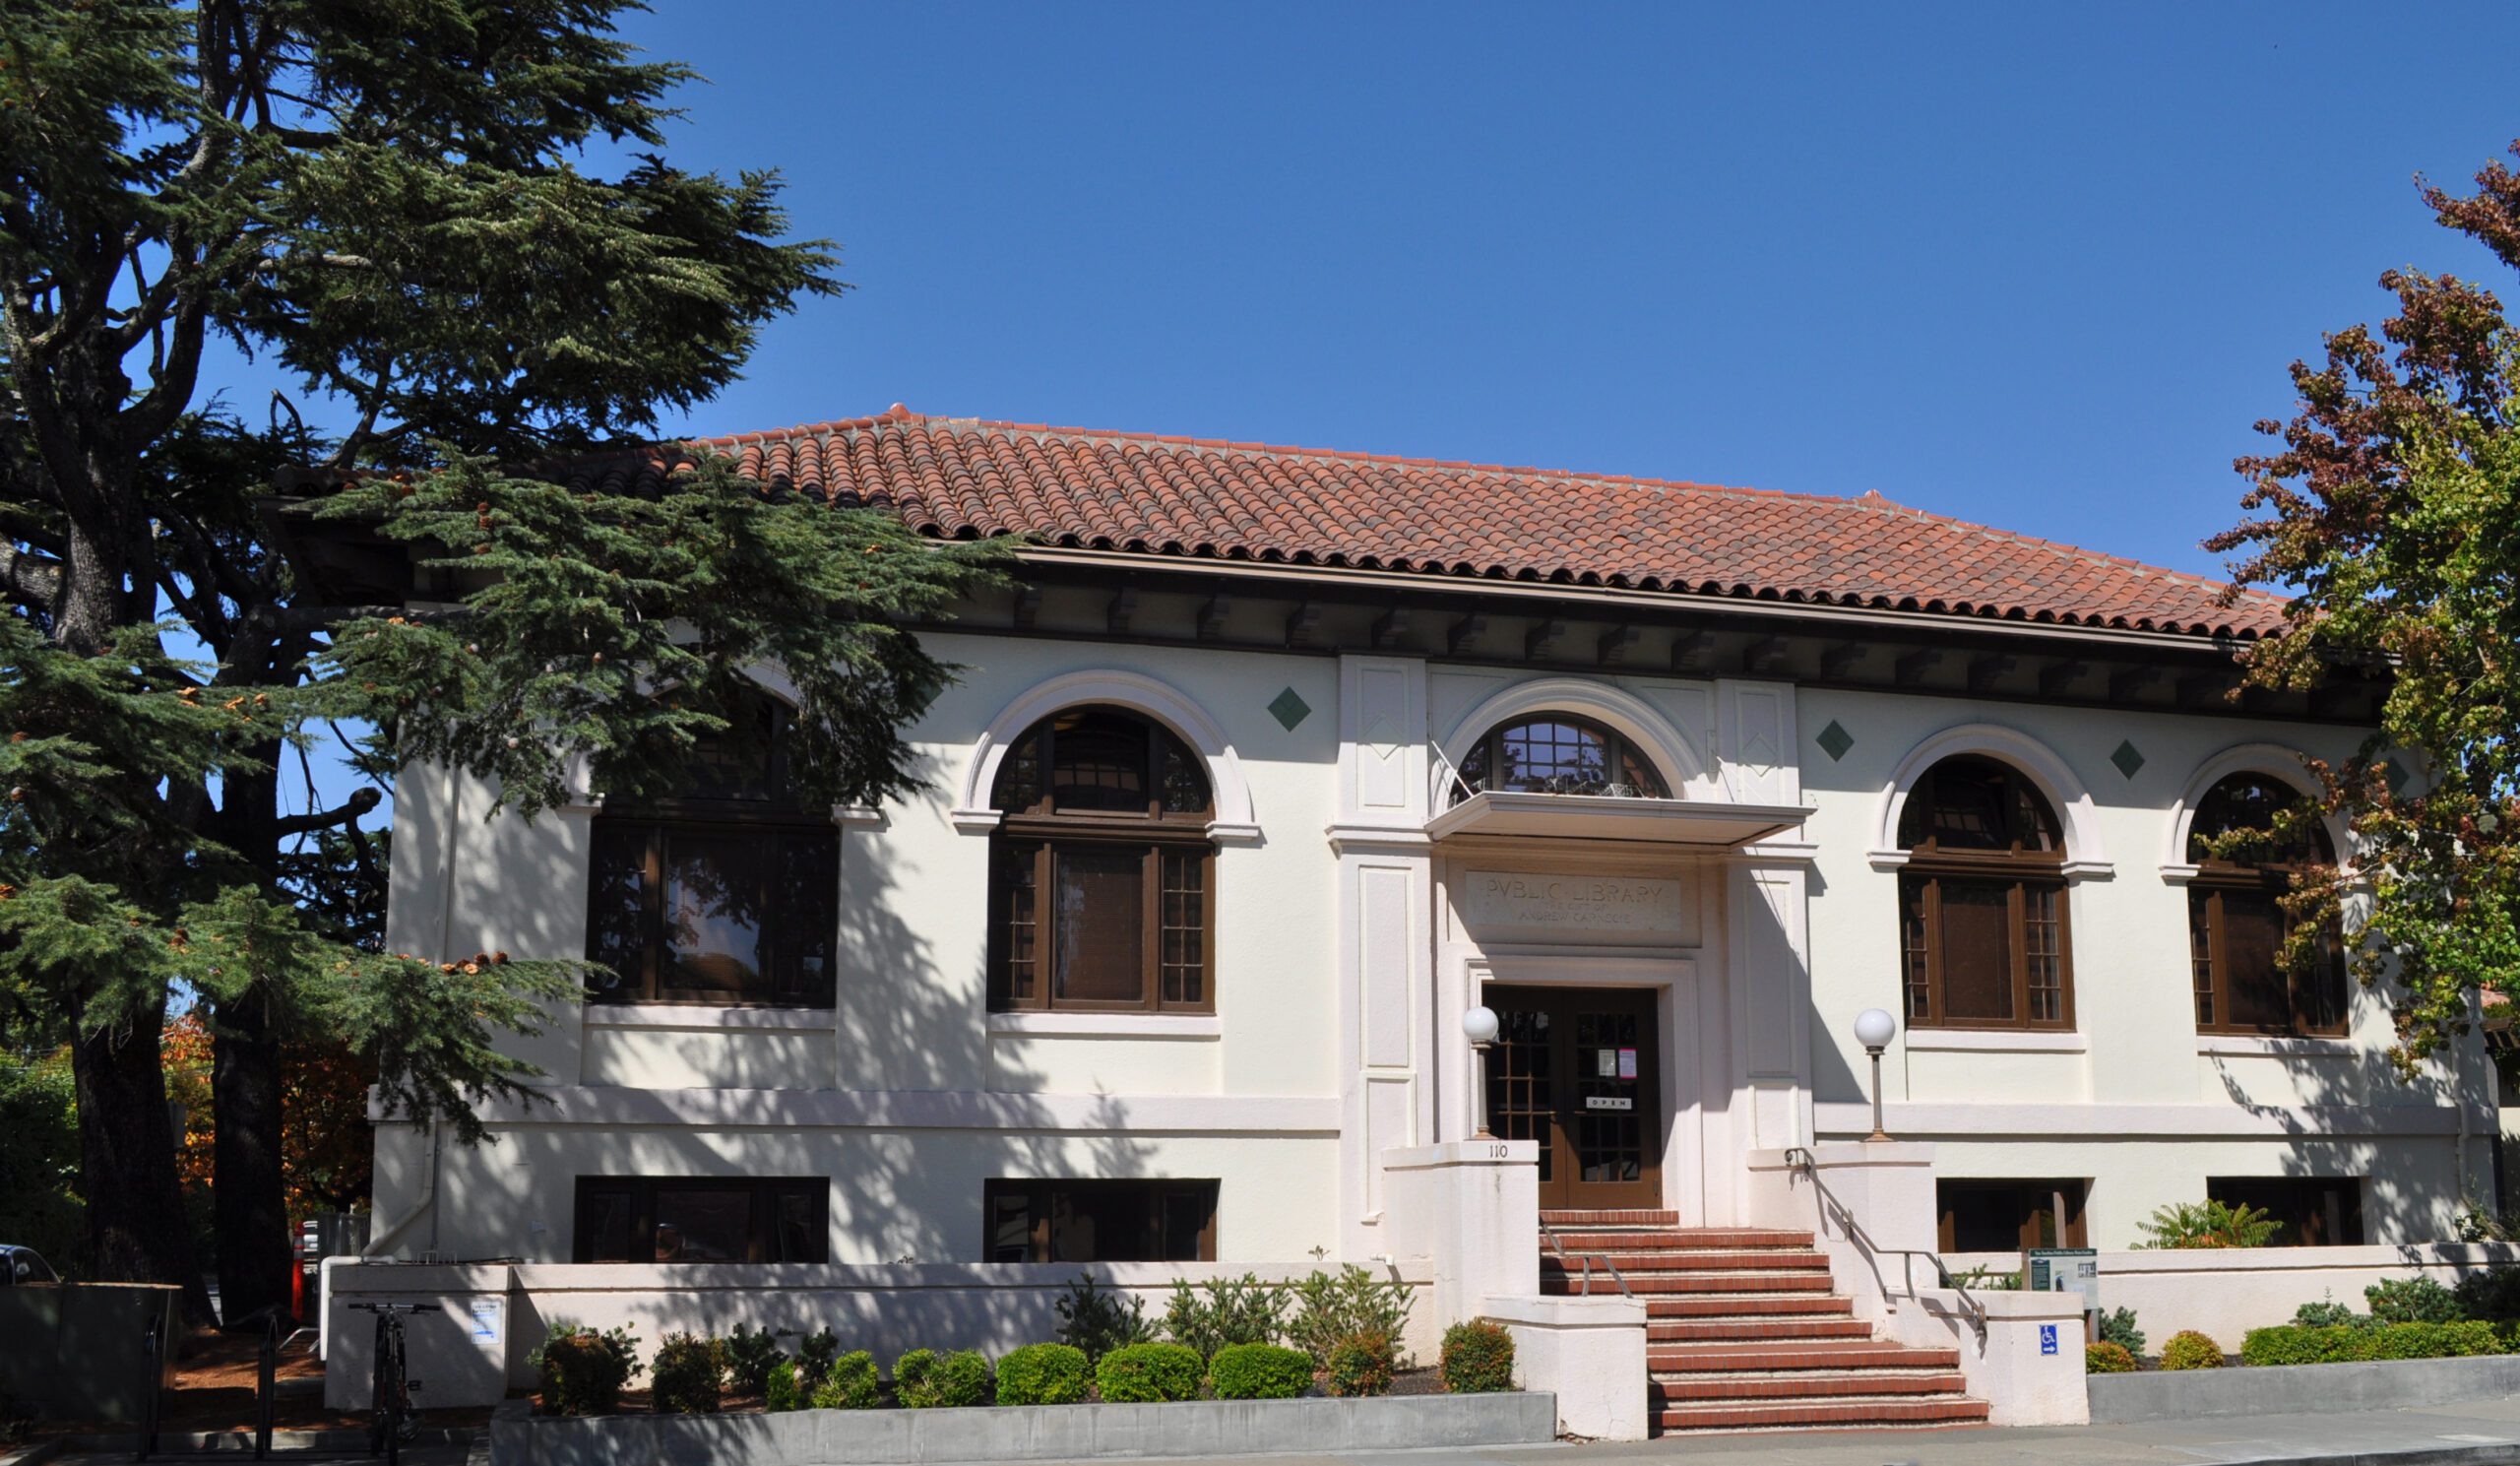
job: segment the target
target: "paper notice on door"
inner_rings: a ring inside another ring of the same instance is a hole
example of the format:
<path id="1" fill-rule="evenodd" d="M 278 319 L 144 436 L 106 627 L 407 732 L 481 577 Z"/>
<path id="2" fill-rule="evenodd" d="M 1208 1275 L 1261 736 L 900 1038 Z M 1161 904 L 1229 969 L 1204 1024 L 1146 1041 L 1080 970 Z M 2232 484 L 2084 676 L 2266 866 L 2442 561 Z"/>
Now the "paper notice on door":
<path id="1" fill-rule="evenodd" d="M 1596 1050 L 1597 1077 L 1607 1078 L 1618 1077 L 1618 1052 L 1610 1049 Z"/>
<path id="2" fill-rule="evenodd" d="M 1623 1080 L 1633 1080 L 1638 1076 L 1637 1057 L 1638 1050 L 1631 1048 L 1617 1050 L 1617 1060 L 1616 1077 Z"/>

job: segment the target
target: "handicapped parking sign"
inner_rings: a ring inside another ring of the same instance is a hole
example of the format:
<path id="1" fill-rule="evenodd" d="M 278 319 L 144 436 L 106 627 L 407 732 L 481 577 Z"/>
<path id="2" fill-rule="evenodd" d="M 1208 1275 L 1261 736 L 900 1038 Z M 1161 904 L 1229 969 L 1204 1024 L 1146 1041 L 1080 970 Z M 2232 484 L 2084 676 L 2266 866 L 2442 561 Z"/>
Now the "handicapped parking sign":
<path id="1" fill-rule="evenodd" d="M 2043 1356 L 2053 1356 L 2059 1353 L 2058 1326 L 2050 1323 L 2040 1325 L 2040 1351 Z"/>

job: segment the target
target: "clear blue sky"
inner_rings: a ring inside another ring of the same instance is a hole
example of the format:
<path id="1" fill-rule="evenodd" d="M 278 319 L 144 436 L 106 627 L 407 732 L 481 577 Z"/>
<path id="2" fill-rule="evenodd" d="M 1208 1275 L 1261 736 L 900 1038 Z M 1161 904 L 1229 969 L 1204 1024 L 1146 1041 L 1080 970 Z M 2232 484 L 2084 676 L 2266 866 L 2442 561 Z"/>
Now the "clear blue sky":
<path id="1" fill-rule="evenodd" d="M 2520 133 L 2520 5 L 1362 6 L 661 4 L 631 36 L 704 71 L 671 150 L 687 165 L 782 169 L 798 231 L 838 239 L 854 291 L 776 324 L 744 382 L 676 428 L 735 432 L 878 412 L 897 400 L 921 411 L 1851 493 L 1860 492 L 2201 572 L 2218 568 L 2196 542 L 2232 521 L 2252 420 L 2290 409 L 2285 365 L 2334 328 L 2380 313 L 2379 272 L 2405 262 L 2490 278 L 2490 258 L 2429 223 L 2410 183 L 2417 170 L 2459 184 Z"/>

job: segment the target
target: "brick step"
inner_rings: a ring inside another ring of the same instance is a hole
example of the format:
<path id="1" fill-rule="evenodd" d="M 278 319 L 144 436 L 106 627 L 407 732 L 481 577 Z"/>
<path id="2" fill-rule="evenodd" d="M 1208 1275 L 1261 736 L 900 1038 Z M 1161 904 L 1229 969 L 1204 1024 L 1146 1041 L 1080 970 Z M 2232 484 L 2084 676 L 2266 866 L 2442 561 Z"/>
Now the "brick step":
<path id="1" fill-rule="evenodd" d="M 1957 1349 L 1921 1348 L 1884 1340 L 1867 1339 L 1816 1344 L 1806 1340 L 1752 1344 L 1732 1341 L 1648 1349 L 1648 1370 L 1655 1375 L 1727 1372 L 1765 1372 L 1877 1368 L 1945 1370 L 1958 1370 L 1961 1360 Z"/>
<path id="2" fill-rule="evenodd" d="M 1543 1271 L 1578 1272 L 1588 1258 L 1599 1272 L 1606 1257 L 1624 1273 L 1763 1270 L 1794 1271 L 1826 1271 L 1827 1261 L 1811 1249 L 1669 1249 L 1635 1250 L 1567 1247 L 1563 1253 L 1543 1253 Z"/>
<path id="3" fill-rule="evenodd" d="M 1636 1294 L 1828 1294 L 1834 1285 L 1828 1272 L 1674 1272 L 1625 1275 L 1626 1291 Z M 1593 1270 L 1589 1282 L 1581 1275 L 1545 1271 L 1541 1279 L 1542 1293 L 1559 1296 L 1617 1296 L 1622 1292 L 1618 1282 L 1604 1269 Z"/>
<path id="4" fill-rule="evenodd" d="M 1870 1341 L 1874 1335 L 1871 1322 L 1850 1317 L 1813 1316 L 1794 1317 L 1751 1317 L 1729 1313 L 1701 1318 L 1648 1317 L 1647 1334 L 1649 1346 L 1695 1345 L 1699 1344 L 1745 1345 L 1771 1342 L 1807 1347 L 1840 1341 Z"/>
<path id="5" fill-rule="evenodd" d="M 1919 1396 L 1958 1394 L 1965 1389 L 1965 1379 L 1958 1371 L 1857 1370 L 1765 1374 L 1745 1373 L 1653 1378 L 1652 1393 L 1670 1407 L 1709 1401 L 1836 1399 L 1876 1396 Z"/>
<path id="6" fill-rule="evenodd" d="M 1661 1410 L 1657 1419 L 1662 1434 L 1740 1432 L 1794 1429 L 1878 1427 L 1948 1427 L 1985 1424 L 1989 1409 L 1987 1402 L 1955 1396 L 1918 1399 L 1883 1398 L 1702 1404 Z"/>
<path id="7" fill-rule="evenodd" d="M 1837 1315 L 1853 1316 L 1853 1301 L 1821 1292 L 1766 1296 L 1666 1294 L 1645 1298 L 1649 1318 L 1691 1318 L 1745 1322 L 1784 1316 Z M 1602 1290 L 1616 1295 L 1614 1286 Z"/>
<path id="8" fill-rule="evenodd" d="M 1634 1209 L 1544 1209 L 1540 1212 L 1541 1221 L 1553 1228 L 1638 1227 L 1670 1229 L 1678 1227 L 1678 1214 L 1671 1210 Z"/>
<path id="9" fill-rule="evenodd" d="M 1813 1249 L 1814 1240 L 1810 1233 L 1755 1229 L 1593 1229 L 1557 1233 L 1555 1244 L 1567 1251 L 1692 1248 L 1733 1249 L 1746 1248 L 1783 1248 Z M 1541 1243 L 1544 1256 L 1551 1251 L 1548 1238 Z"/>

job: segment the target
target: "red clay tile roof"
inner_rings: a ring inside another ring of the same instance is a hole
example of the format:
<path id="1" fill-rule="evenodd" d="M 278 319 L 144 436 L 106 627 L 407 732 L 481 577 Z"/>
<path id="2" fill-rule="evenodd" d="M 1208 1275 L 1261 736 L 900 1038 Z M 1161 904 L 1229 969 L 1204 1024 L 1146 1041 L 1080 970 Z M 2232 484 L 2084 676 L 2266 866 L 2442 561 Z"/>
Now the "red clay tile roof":
<path id="1" fill-rule="evenodd" d="M 2258 637 L 2281 629 L 2283 601 L 2257 592 L 2222 606 L 2219 582 L 1903 507 L 1872 493 L 1848 498 L 1196 439 L 912 414 L 899 408 L 875 417 L 696 441 L 636 456 L 581 463 L 571 476 L 580 481 L 654 482 L 707 450 L 733 455 L 744 473 L 776 487 L 895 510 L 920 532 L 950 539 L 1015 534 L 1062 546 L 1787 601 L 2155 631 Z"/>

